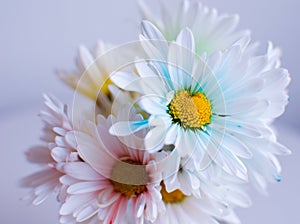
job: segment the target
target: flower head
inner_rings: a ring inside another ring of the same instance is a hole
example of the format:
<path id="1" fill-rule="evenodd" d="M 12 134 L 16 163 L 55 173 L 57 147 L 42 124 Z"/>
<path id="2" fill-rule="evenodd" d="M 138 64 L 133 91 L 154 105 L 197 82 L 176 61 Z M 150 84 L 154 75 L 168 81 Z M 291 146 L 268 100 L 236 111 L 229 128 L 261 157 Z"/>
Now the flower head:
<path id="1" fill-rule="evenodd" d="M 154 223 L 177 224 L 181 223 L 232 224 L 240 223 L 233 210 L 235 206 L 248 207 L 251 201 L 245 190 L 245 184 L 251 181 L 257 189 L 265 193 L 268 182 L 280 182 L 281 168 L 276 156 L 290 154 L 289 150 L 278 142 L 271 123 L 283 113 L 288 102 L 287 87 L 290 81 L 289 72 L 280 65 L 280 50 L 269 43 L 266 54 L 258 54 L 258 44 L 251 42 L 249 31 L 236 31 L 239 19 L 237 15 L 222 15 L 196 1 L 176 0 L 170 6 L 160 1 L 152 11 L 145 0 L 139 0 L 143 17 L 140 41 L 126 44 L 118 47 L 100 42 L 92 54 L 84 47 L 80 47 L 77 62 L 77 70 L 71 73 L 60 71 L 59 75 L 64 82 L 75 90 L 70 119 L 67 107 L 54 97 L 45 95 L 46 110 L 40 114 L 44 122 L 42 138 L 43 145 L 31 147 L 26 154 L 28 160 L 43 167 L 41 171 L 22 179 L 22 185 L 32 190 L 28 197 L 34 204 L 41 204 L 53 191 L 61 205 L 60 214 L 60 224 L 79 223 L 83 224 Z"/>
<path id="2" fill-rule="evenodd" d="M 67 106 L 63 104 L 53 96 L 45 95 L 45 102 L 47 109 L 41 112 L 40 115 L 44 122 L 44 127 L 42 137 L 44 144 L 32 147 L 26 152 L 27 159 L 33 163 L 41 166 L 42 170 L 35 173 L 25 178 L 21 181 L 23 186 L 31 189 L 31 193 L 25 198 L 31 200 L 33 204 L 37 205 L 45 201 L 50 195 L 55 194 L 57 195 L 58 200 L 62 202 L 66 196 L 65 187 L 61 184 L 59 180 L 64 174 L 61 168 L 62 164 L 68 161 L 77 161 L 81 160 L 78 156 L 74 139 L 66 137 L 68 132 L 72 131 L 72 125 L 69 117 L 67 113 Z"/>
<path id="3" fill-rule="evenodd" d="M 97 103 L 102 103 L 105 96 L 109 98 L 110 96 L 110 91 L 108 87 L 112 83 L 109 78 L 111 72 L 112 72 L 119 67 L 141 54 L 138 48 L 134 45 L 130 46 L 130 50 L 120 48 L 120 46 L 118 51 L 114 50 L 116 46 L 108 43 L 104 43 L 103 41 L 99 41 L 95 49 L 92 54 L 85 46 L 80 46 L 78 56 L 76 60 L 77 66 L 76 71 L 72 72 L 67 72 L 59 69 L 58 73 L 59 77 L 68 85 L 85 96 L 95 101 L 100 101 Z"/>
<path id="4" fill-rule="evenodd" d="M 201 55 L 204 53 L 210 54 L 216 51 L 225 50 L 241 38 L 250 33 L 248 30 L 237 31 L 236 28 L 239 22 L 239 16 L 235 14 L 236 15 L 219 14 L 217 10 L 213 8 L 211 9 L 204 5 L 199 1 L 183 0 L 174 0 L 171 5 L 165 1 L 156 1 L 138 0 L 143 19 L 147 20 L 154 24 L 164 36 L 167 41 L 174 41 L 182 29 L 189 27 L 194 35 L 195 43 L 195 53 Z"/>
<path id="5" fill-rule="evenodd" d="M 161 192 L 163 201 L 165 205 L 166 210 L 164 213 L 160 213 L 155 223 L 179 224 L 180 223 L 199 223 L 199 221 L 206 223 L 222 223 L 222 221 L 226 221 L 226 223 L 235 224 L 240 223 L 238 219 L 234 214 L 232 209 L 221 203 L 217 201 L 212 200 L 205 195 L 200 198 L 195 197 L 186 195 L 178 189 L 168 192 L 165 186 L 162 182 Z"/>
<path id="6" fill-rule="evenodd" d="M 280 68 L 279 57 L 279 52 L 270 45 L 266 55 L 256 56 L 249 53 L 248 48 L 250 39 L 247 35 L 235 43 L 226 51 L 218 51 L 208 57 L 204 54 L 200 57 L 194 54 L 195 50 L 194 36 L 190 29 L 184 28 L 177 37 L 175 42 L 168 43 L 161 32 L 149 22 L 145 21 L 142 26 L 142 44 L 149 58 L 143 62 L 138 62 L 136 66 L 139 76 L 132 73 L 118 72 L 111 77 L 112 81 L 120 87 L 126 90 L 130 89 L 140 93 L 139 106 L 151 116 L 144 122 L 119 122 L 113 125 L 110 131 L 116 135 L 124 136 L 142 128 L 151 127 L 145 139 L 145 147 L 151 151 L 160 151 L 164 145 L 174 144 L 179 157 L 183 158 L 187 156 L 194 162 L 195 169 L 204 170 L 212 161 L 221 167 L 228 173 L 243 179 L 248 180 L 247 169 L 251 169 L 248 163 L 254 163 L 257 157 L 252 155 L 259 153 L 266 160 L 270 159 L 268 149 L 259 149 L 249 142 L 260 143 L 262 139 L 283 153 L 288 153 L 289 151 L 277 143 L 274 137 L 274 133 L 269 126 L 270 121 L 281 115 L 288 101 L 288 97 L 285 90 L 290 80 L 287 70 Z M 273 172 L 274 178 L 278 175 Z"/>
<path id="7" fill-rule="evenodd" d="M 70 217 L 78 222 L 86 221 L 94 216 L 103 223 L 121 223 L 124 218 L 124 214 L 129 214 L 129 220 L 134 220 L 133 223 L 142 223 L 147 220 L 153 222 L 157 217 L 158 213 L 162 211 L 163 205 L 159 191 L 159 184 L 161 179 L 161 175 L 155 164 L 156 157 L 140 149 L 143 147 L 138 141 L 134 148 L 128 148 L 124 143 L 114 136 L 110 135 L 108 131 L 114 118 L 113 115 L 106 119 L 98 115 L 97 126 L 89 122 L 87 132 L 77 131 L 74 134 L 77 139 L 80 155 L 85 162 L 66 163 L 63 168 L 67 175 L 61 181 L 68 186 L 67 192 L 70 194 L 61 209 L 62 220 Z"/>

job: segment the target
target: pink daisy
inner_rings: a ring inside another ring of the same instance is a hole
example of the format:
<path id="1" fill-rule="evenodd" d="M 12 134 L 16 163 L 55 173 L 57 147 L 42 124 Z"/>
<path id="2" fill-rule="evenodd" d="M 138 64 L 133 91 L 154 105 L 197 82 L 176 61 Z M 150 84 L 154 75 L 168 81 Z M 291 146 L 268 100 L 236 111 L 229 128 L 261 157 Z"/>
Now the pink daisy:
<path id="1" fill-rule="evenodd" d="M 160 190 L 161 173 L 157 169 L 155 161 L 158 159 L 156 154 L 149 154 L 142 150 L 143 146 L 139 144 L 144 141 L 135 141 L 133 138 L 138 136 L 131 136 L 131 142 L 129 138 L 120 140 L 116 137 L 109 134 L 109 129 L 114 122 L 115 118 L 111 116 L 106 119 L 102 116 L 98 116 L 96 125 L 90 122 L 84 127 L 85 132 L 79 131 L 74 132 L 78 145 L 80 155 L 85 162 L 79 162 L 65 163 L 64 170 L 67 175 L 61 178 L 62 183 L 68 186 L 67 190 L 68 196 L 60 211 L 61 216 L 61 223 L 80 223 L 84 222 L 91 223 L 98 222 L 110 224 L 111 223 L 124 223 L 126 219 L 134 223 L 154 222 L 160 212 L 164 210 L 164 207 Z M 135 147 L 129 147 L 124 144 L 125 140 L 132 146 L 136 142 Z"/>
<path id="2" fill-rule="evenodd" d="M 72 125 L 67 113 L 67 107 L 54 97 L 52 96 L 44 95 L 45 100 L 45 104 L 47 108 L 45 111 L 41 111 L 40 115 L 44 122 L 43 134 L 41 138 L 44 144 L 31 147 L 26 153 L 26 156 L 29 162 L 40 165 L 43 168 L 39 171 L 22 179 L 21 184 L 24 187 L 31 189 L 30 193 L 24 198 L 30 200 L 35 205 L 41 204 L 45 200 L 54 193 L 57 195 L 59 201 L 63 201 L 65 197 L 65 191 L 64 186 L 60 183 L 59 178 L 64 175 L 61 169 L 62 162 L 71 161 L 78 161 L 79 159 L 74 140 L 66 137 L 67 133 L 72 130 Z"/>

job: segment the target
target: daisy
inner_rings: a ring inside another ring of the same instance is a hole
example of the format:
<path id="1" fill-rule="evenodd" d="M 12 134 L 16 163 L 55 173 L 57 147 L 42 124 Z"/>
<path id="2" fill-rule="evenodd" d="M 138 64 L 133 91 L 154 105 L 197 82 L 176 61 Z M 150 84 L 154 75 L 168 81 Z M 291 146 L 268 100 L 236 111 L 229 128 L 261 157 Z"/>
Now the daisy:
<path id="1" fill-rule="evenodd" d="M 117 69 L 117 68 L 125 63 L 131 62 L 134 58 L 141 54 L 139 48 L 134 44 L 128 44 L 127 47 L 118 47 L 118 50 L 114 45 L 107 43 L 102 42 L 104 41 L 99 41 L 94 51 L 95 52 L 90 52 L 86 47 L 82 46 L 79 47 L 79 52 L 77 58 L 76 57 L 77 70 L 73 72 L 67 72 L 63 70 L 59 70 L 57 73 L 60 78 L 68 85 L 85 96 L 89 98 L 93 101 L 98 101 L 98 103 L 105 103 L 110 100 L 110 93 L 108 85 L 112 84 L 109 78 L 110 73 Z M 105 108 L 105 105 L 102 107 Z"/>
<path id="2" fill-rule="evenodd" d="M 181 158 L 173 155 L 175 151 L 168 156 L 168 160 L 165 160 L 163 164 L 159 162 L 158 166 L 162 166 L 162 178 L 166 192 L 172 192 L 178 190 L 186 196 L 192 196 L 200 200 L 203 196 L 212 201 L 219 202 L 228 207 L 232 207 L 236 206 L 241 207 L 248 207 L 251 205 L 251 201 L 245 190 L 245 186 L 246 182 L 227 173 L 213 162 L 209 167 L 206 168 L 205 172 L 200 170 L 196 170 L 190 158 Z"/>
<path id="3" fill-rule="evenodd" d="M 160 215 L 155 223 L 177 224 L 184 223 L 188 223 L 195 224 L 200 222 L 207 224 L 214 224 L 221 223 L 227 219 L 225 223 L 236 224 L 240 223 L 238 219 L 234 215 L 230 215 L 230 212 L 226 215 L 222 214 L 223 210 L 221 208 L 211 208 L 216 205 L 211 205 L 210 201 L 202 199 L 200 200 L 192 196 L 184 197 L 184 199 L 180 199 L 183 201 L 176 202 L 175 198 L 179 198 L 180 193 L 175 191 L 170 193 L 163 193 L 166 208 L 166 212 L 161 214 Z M 207 210 L 212 211 L 210 210 L 215 210 L 214 214 L 207 212 Z M 215 216 L 217 212 L 220 216 Z M 229 218 L 225 217 L 228 215 Z M 220 209 L 222 210 L 216 210 Z"/>
<path id="4" fill-rule="evenodd" d="M 242 37 L 250 33 L 248 30 L 236 31 L 236 28 L 239 22 L 239 16 L 235 15 L 219 14 L 217 10 L 208 8 L 198 1 L 184 0 L 176 0 L 171 3 L 164 1 L 158 1 L 138 0 L 143 19 L 148 20 L 156 25 L 156 26 L 168 41 L 172 41 L 176 39 L 177 36 L 183 28 L 188 27 L 190 28 L 194 36 L 195 42 L 195 50 L 196 54 L 201 55 L 205 52 L 210 55 L 213 52 L 226 49 Z M 154 5 L 156 7 L 150 7 Z"/>
<path id="5" fill-rule="evenodd" d="M 97 121 L 97 125 L 91 122 L 86 125 L 85 132 L 77 130 L 74 134 L 77 140 L 80 155 L 85 162 L 81 162 L 65 163 L 64 168 L 66 175 L 61 178 L 61 182 L 67 186 L 68 196 L 60 211 L 61 216 L 61 223 L 82 223 L 80 222 L 95 223 L 126 223 L 125 215 L 127 213 L 129 222 L 136 223 L 153 222 L 157 217 L 159 212 L 163 211 L 163 205 L 159 189 L 159 184 L 161 179 L 161 175 L 155 164 L 156 157 L 142 150 L 138 141 L 134 148 L 130 148 L 122 143 L 117 137 L 110 135 L 108 131 L 114 118 L 113 115 L 106 119 L 99 115 Z"/>
<path id="6" fill-rule="evenodd" d="M 194 168 L 190 159 L 186 158 L 176 161 L 178 158 L 171 153 L 168 160 L 162 165 L 163 174 L 161 187 L 161 193 L 166 209 L 165 213 L 160 214 L 156 223 L 160 223 L 164 220 L 164 223 L 182 223 L 184 219 L 188 223 L 198 223 L 200 219 L 205 223 L 223 223 L 223 221 L 227 223 L 239 223 L 238 218 L 234 215 L 233 210 L 234 207 L 241 207 L 245 208 L 251 206 L 251 201 L 245 190 L 245 186 L 246 182 L 228 174 L 214 164 L 208 167 L 205 172 L 197 170 Z M 177 163 L 180 163 L 179 170 L 176 171 Z"/>
<path id="7" fill-rule="evenodd" d="M 110 132 L 115 135 L 125 136 L 143 128 L 151 128 L 145 139 L 145 147 L 151 152 L 159 151 L 165 145 L 174 144 L 179 157 L 191 157 L 196 169 L 204 170 L 210 165 L 212 161 L 222 168 L 228 173 L 244 180 L 248 180 L 247 170 L 252 168 L 244 162 L 249 159 L 249 163 L 256 164 L 256 159 L 253 155 L 260 153 L 259 161 L 270 160 L 268 155 L 274 151 L 278 154 L 288 154 L 289 150 L 277 143 L 274 132 L 269 126 L 270 122 L 282 114 L 288 101 L 286 88 L 290 80 L 288 71 L 280 67 L 279 52 L 270 43 L 267 54 L 258 56 L 252 55 L 252 51 L 248 51 L 250 37 L 246 36 L 235 43 L 229 49 L 222 52 L 218 51 L 207 57 L 205 53 L 200 58 L 194 55 L 195 49 L 195 43 L 193 34 L 190 29 L 184 28 L 177 37 L 175 42 L 167 43 L 162 33 L 150 22 L 144 21 L 142 25 L 141 42 L 148 56 L 147 61 L 136 63 L 136 69 L 139 75 L 120 71 L 111 76 L 111 80 L 121 88 L 140 93 L 139 106 L 151 116 L 143 122 L 118 122 L 111 127 Z M 267 142 L 270 147 L 266 147 L 262 142 Z"/>
<path id="8" fill-rule="evenodd" d="M 238 219 L 233 212 L 231 208 L 220 202 L 215 201 L 208 199 L 204 194 L 200 199 L 193 196 L 188 196 L 186 195 L 178 189 L 168 192 L 163 182 L 162 181 L 161 191 L 162 199 L 164 203 L 166 211 L 164 213 L 160 213 L 155 223 L 178 224 L 182 223 L 186 223 L 197 224 L 201 219 L 201 223 L 211 224 L 224 223 L 221 221 L 226 221 L 226 223 L 231 224 L 235 224 L 240 223 Z"/>
<path id="9" fill-rule="evenodd" d="M 56 194 L 59 201 L 63 201 L 65 197 L 65 191 L 64 186 L 60 183 L 59 178 L 64 175 L 61 169 L 61 164 L 67 161 L 79 161 L 80 159 L 76 151 L 75 140 L 66 137 L 67 133 L 72 130 L 72 125 L 67 113 L 67 106 L 63 104 L 53 96 L 44 95 L 45 101 L 45 105 L 47 106 L 47 110 L 41 112 L 40 115 L 44 122 L 44 124 L 42 139 L 45 144 L 32 147 L 26 152 L 27 159 L 32 163 L 40 165 L 43 169 L 25 178 L 21 181 L 23 187 L 31 188 L 31 192 L 24 198 L 31 201 L 34 205 L 38 205 L 47 199 L 51 194 Z"/>

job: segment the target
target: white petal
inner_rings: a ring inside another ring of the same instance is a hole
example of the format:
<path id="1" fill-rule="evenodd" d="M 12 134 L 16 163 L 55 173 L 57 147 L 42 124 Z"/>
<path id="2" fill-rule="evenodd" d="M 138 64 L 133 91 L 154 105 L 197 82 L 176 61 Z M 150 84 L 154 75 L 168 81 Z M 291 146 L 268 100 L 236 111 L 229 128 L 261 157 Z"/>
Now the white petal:
<path id="1" fill-rule="evenodd" d="M 97 213 L 99 208 L 98 209 L 97 202 L 95 199 L 94 202 L 92 202 L 86 207 L 79 212 L 76 218 L 77 223 L 78 222 L 81 222 L 86 220 L 90 218 Z"/>
<path id="2" fill-rule="evenodd" d="M 176 43 L 182 46 L 188 50 L 192 52 L 195 52 L 195 44 L 194 37 L 192 31 L 188 28 L 184 28 L 179 34 L 176 39 Z"/>
<path id="3" fill-rule="evenodd" d="M 64 148 L 58 147 L 56 147 L 51 150 L 51 155 L 55 161 L 60 162 L 65 162 L 67 157 L 68 157 L 70 152 Z"/>
<path id="4" fill-rule="evenodd" d="M 66 163 L 64 166 L 64 171 L 69 175 L 74 178 L 81 180 L 99 180 L 103 178 L 87 164 L 82 162 L 73 162 L 71 163 Z"/>
<path id="5" fill-rule="evenodd" d="M 139 103 L 140 107 L 148 113 L 150 114 L 161 115 L 166 114 L 167 107 L 166 106 L 165 98 L 155 95 L 146 95 L 146 96 L 139 98 L 138 105 Z"/>
<path id="6" fill-rule="evenodd" d="M 78 194 L 87 193 L 99 190 L 103 188 L 103 187 L 100 182 L 78 182 L 80 183 L 72 184 L 69 188 L 68 186 L 67 192 L 70 194 Z"/>
<path id="7" fill-rule="evenodd" d="M 74 149 L 78 148 L 77 147 L 77 144 L 76 139 L 73 132 L 68 132 L 65 137 L 67 143 Z"/>
<path id="8" fill-rule="evenodd" d="M 99 193 L 98 198 L 99 203 L 99 207 L 104 208 L 109 206 L 118 200 L 121 196 L 121 194 L 112 192 L 114 190 L 110 188 L 107 188 Z"/>
<path id="9" fill-rule="evenodd" d="M 139 92 L 141 91 L 139 87 L 139 85 L 137 85 L 139 78 L 139 77 L 131 73 L 125 72 L 120 72 L 122 71 L 114 73 L 110 76 L 110 78 L 115 84 L 121 88 L 126 90 L 129 91 L 135 91 Z"/>
<path id="10" fill-rule="evenodd" d="M 272 142 L 268 143 L 270 144 L 268 148 L 267 146 L 267 150 L 271 152 L 272 153 L 279 155 L 290 155 L 292 153 L 288 148 L 277 142 Z"/>
<path id="11" fill-rule="evenodd" d="M 224 147 L 229 151 L 240 157 L 248 159 L 252 158 L 253 155 L 247 146 L 242 142 L 238 139 L 231 135 L 225 134 L 222 139 L 221 142 L 222 147 Z"/>
<path id="12" fill-rule="evenodd" d="M 166 127 L 164 126 L 159 126 L 152 128 L 148 133 L 145 138 L 145 146 L 147 150 L 153 151 L 157 151 L 161 150 L 164 143 L 164 141 L 166 133 Z"/>
<path id="13" fill-rule="evenodd" d="M 233 114 L 244 113 L 250 111 L 257 105 L 258 101 L 258 99 L 251 97 L 253 98 L 243 99 L 237 100 L 228 102 L 226 109 L 226 114 Z M 217 111 L 216 113 L 218 113 Z"/>
<path id="14" fill-rule="evenodd" d="M 87 202 L 91 200 L 95 197 L 95 194 L 85 194 L 81 195 L 73 195 L 68 198 L 68 199 L 62 206 L 59 213 L 61 214 L 59 215 L 68 215 L 73 213 L 77 208 L 81 206 Z"/>
<path id="15" fill-rule="evenodd" d="M 109 130 L 109 131 L 112 135 L 121 136 L 127 136 L 132 134 L 138 131 L 149 127 L 148 120 L 141 120 L 139 121 L 121 121 L 114 124 L 113 124 Z"/>
<path id="16" fill-rule="evenodd" d="M 142 28 L 141 32 L 143 36 L 150 40 L 156 40 L 165 41 L 165 39 L 163 35 L 151 22 L 145 20 L 143 21 L 142 22 Z"/>
<path id="17" fill-rule="evenodd" d="M 144 95 L 150 95 L 154 94 L 156 95 L 163 96 L 167 93 L 167 89 L 165 85 L 165 81 L 167 80 L 162 80 L 162 78 L 160 76 L 156 75 L 157 76 L 147 77 L 146 77 L 141 80 L 140 79 L 138 84 L 139 84 L 141 89 L 142 89 Z"/>
<path id="18" fill-rule="evenodd" d="M 172 125 L 171 125 L 169 129 L 168 128 L 165 140 L 165 144 L 167 145 L 174 144 L 176 140 L 178 132 L 177 128 L 178 129 L 179 127 L 175 124 L 174 124 Z"/>
<path id="19" fill-rule="evenodd" d="M 96 63 L 95 64 L 95 60 L 88 50 L 83 46 L 80 46 L 79 51 L 81 62 L 82 62 L 85 69 L 90 78 L 94 81 L 92 82 L 100 85 L 105 79 L 99 70 Z"/>
<path id="20" fill-rule="evenodd" d="M 136 62 L 135 65 L 135 66 L 139 75 L 143 78 L 150 77 L 154 77 L 158 75 L 150 68 L 150 67 L 148 62 L 144 61 L 140 62 Z"/>

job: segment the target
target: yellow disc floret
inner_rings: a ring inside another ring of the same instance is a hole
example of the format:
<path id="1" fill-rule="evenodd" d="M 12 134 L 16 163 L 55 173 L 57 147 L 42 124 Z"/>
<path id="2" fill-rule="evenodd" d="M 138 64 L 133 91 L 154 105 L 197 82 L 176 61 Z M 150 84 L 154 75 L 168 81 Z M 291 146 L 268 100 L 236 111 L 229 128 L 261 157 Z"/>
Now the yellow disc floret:
<path id="1" fill-rule="evenodd" d="M 200 129 L 205 125 L 210 123 L 211 115 L 212 115 L 211 106 L 209 101 L 203 93 L 199 92 L 193 95 L 192 95 L 186 90 L 179 90 L 174 96 L 169 105 L 169 113 L 173 118 L 174 122 L 179 122 L 183 128 Z"/>
<path id="2" fill-rule="evenodd" d="M 166 188 L 163 182 L 161 182 L 161 191 L 160 191 L 162 196 L 162 200 L 166 203 L 179 203 L 183 201 L 186 197 L 181 191 L 177 189 L 177 190 L 171 192 L 167 192 Z"/>
<path id="3" fill-rule="evenodd" d="M 108 78 L 107 78 L 104 83 L 101 87 L 100 91 L 103 93 L 108 96 L 110 93 L 110 91 L 108 87 L 110 85 L 114 83 Z"/>
<path id="4" fill-rule="evenodd" d="M 146 191 L 147 191 L 148 175 L 146 169 L 146 167 L 140 163 L 129 159 L 125 159 L 127 160 L 118 161 L 115 165 L 112 170 L 110 182 L 111 182 L 113 186 L 115 191 L 120 193 L 128 198 L 131 198 L 137 196 L 142 193 Z"/>

